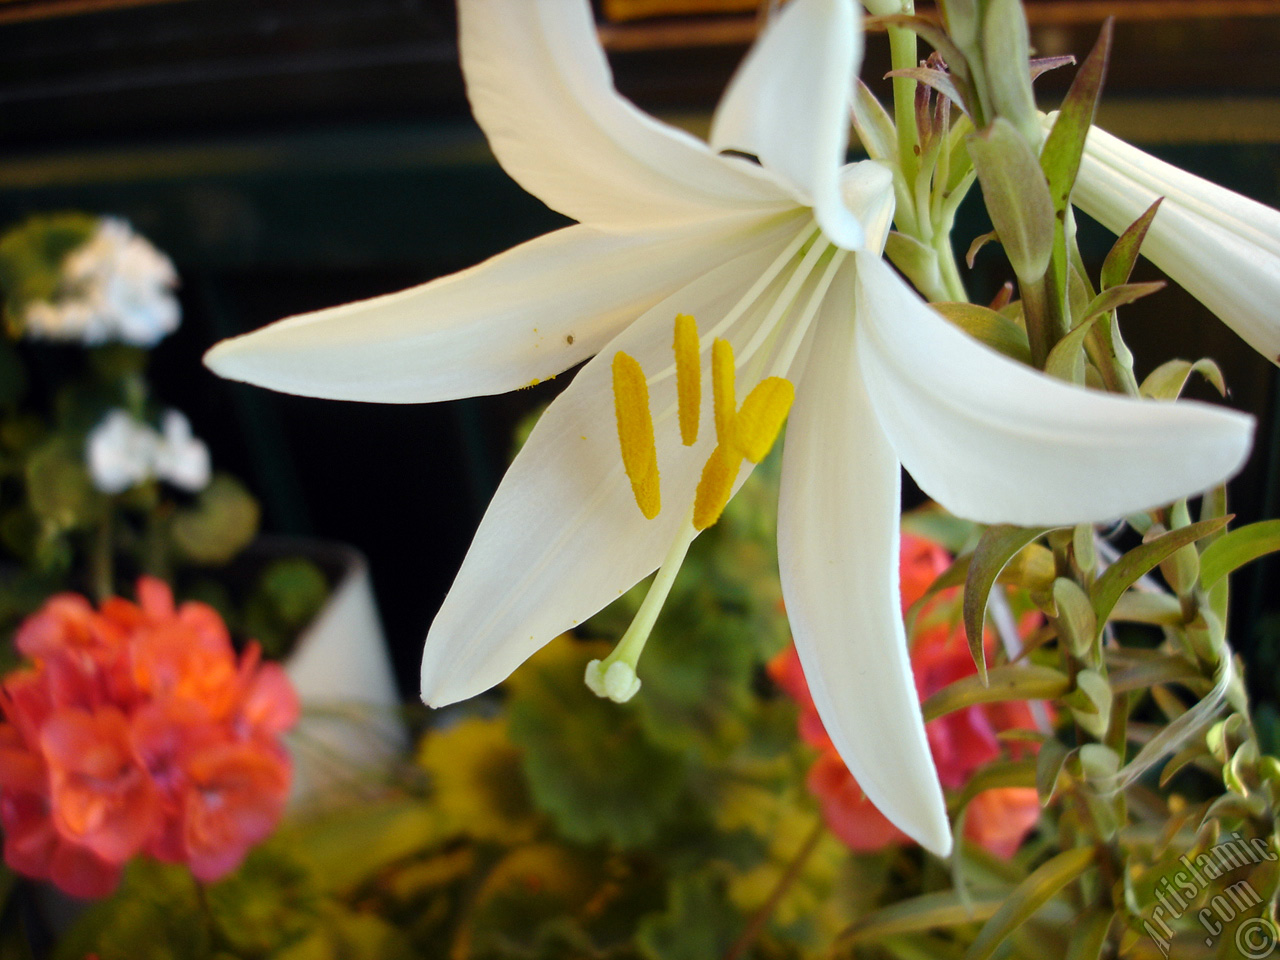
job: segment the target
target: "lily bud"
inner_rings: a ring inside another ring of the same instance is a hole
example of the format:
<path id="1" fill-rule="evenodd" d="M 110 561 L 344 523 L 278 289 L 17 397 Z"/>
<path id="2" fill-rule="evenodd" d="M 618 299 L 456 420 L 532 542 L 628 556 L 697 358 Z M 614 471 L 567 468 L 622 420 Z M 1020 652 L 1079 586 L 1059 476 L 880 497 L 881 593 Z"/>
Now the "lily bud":
<path id="1" fill-rule="evenodd" d="M 1116 233 L 1123 231 L 1159 197 L 1165 198 L 1148 231 L 1141 252 L 1273 363 L 1280 363 L 1280 327 L 1274 307 L 1280 300 L 1280 212 L 1155 158 L 1093 126 L 1088 135 L 1084 155 L 1072 195 L 1072 203 Z"/>

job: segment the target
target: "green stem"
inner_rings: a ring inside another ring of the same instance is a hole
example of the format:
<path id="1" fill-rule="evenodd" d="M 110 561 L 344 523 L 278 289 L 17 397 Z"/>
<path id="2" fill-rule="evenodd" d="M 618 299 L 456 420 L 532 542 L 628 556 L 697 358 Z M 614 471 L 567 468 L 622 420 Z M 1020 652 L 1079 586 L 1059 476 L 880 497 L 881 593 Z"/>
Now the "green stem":
<path id="1" fill-rule="evenodd" d="M 946 288 L 948 298 L 954 302 L 968 302 L 968 296 L 954 254 L 954 250 L 951 238 L 951 225 L 947 224 L 945 229 L 939 230 L 934 239 L 933 247 L 937 254 L 941 272 Z"/>
<path id="2" fill-rule="evenodd" d="M 916 81 L 907 77 L 894 77 L 892 82 L 894 95 L 894 114 L 898 141 L 899 165 L 903 172 L 907 183 L 914 183 L 918 167 L 917 152 L 919 145 L 915 117 L 915 105 Z M 892 67 L 896 70 L 917 68 L 917 43 L 915 34 L 910 30 L 902 27 L 890 26 L 888 30 Z M 908 15 L 914 12 L 913 0 L 906 0 L 903 5 L 903 13 Z"/>
<path id="3" fill-rule="evenodd" d="M 92 591 L 99 603 L 114 595 L 113 505 L 108 504 L 95 532 L 93 546 L 90 556 L 90 578 Z"/>
<path id="4" fill-rule="evenodd" d="M 743 932 L 725 954 L 723 960 L 739 960 L 746 955 L 763 931 L 765 926 L 783 898 L 799 877 L 826 830 L 824 822 L 820 816 L 811 831 L 762 906 L 753 914 Z"/>

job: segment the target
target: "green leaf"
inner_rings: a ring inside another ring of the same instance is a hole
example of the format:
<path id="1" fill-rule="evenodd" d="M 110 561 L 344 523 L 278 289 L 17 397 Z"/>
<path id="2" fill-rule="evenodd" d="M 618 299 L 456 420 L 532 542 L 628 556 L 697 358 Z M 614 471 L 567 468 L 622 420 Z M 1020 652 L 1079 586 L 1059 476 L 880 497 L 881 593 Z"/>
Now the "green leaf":
<path id="1" fill-rule="evenodd" d="M 508 680 L 511 739 L 524 750 L 524 768 L 535 804 L 554 819 L 558 828 L 567 838 L 584 843 L 607 841 L 628 848 L 652 841 L 661 826 L 675 814 L 685 781 L 686 763 L 683 757 L 648 740 L 635 705 L 620 705 L 595 697 L 582 680 L 588 660 L 606 657 L 609 648 L 601 644 L 578 644 L 566 637 L 547 645 Z"/>
<path id="2" fill-rule="evenodd" d="M 1100 960 L 1113 917 L 1112 911 L 1102 907 L 1095 907 L 1086 911 L 1075 920 L 1064 960 Z"/>
<path id="3" fill-rule="evenodd" d="M 1056 624 L 1060 635 L 1077 658 L 1084 660 L 1089 658 L 1097 631 L 1096 618 L 1088 597 L 1084 590 L 1072 580 L 1067 578 L 1059 578 L 1054 581 L 1052 593 L 1057 612 Z"/>
<path id="4" fill-rule="evenodd" d="M 986 923 L 966 953 L 965 960 L 985 960 L 992 955 L 1008 936 L 1066 886 L 1095 864 L 1095 850 L 1091 847 L 1072 849 L 1059 854 L 1033 872 L 1009 894 L 997 911 Z"/>
<path id="5" fill-rule="evenodd" d="M 1121 595 L 1114 607 L 1110 617 L 1112 621 L 1143 623 L 1162 626 L 1170 626 L 1182 623 L 1183 613 L 1181 605 L 1177 598 L 1167 593 L 1155 593 L 1130 591 Z"/>
<path id="6" fill-rule="evenodd" d="M 1090 592 L 1099 628 L 1104 627 L 1121 595 L 1139 579 L 1180 548 L 1223 529 L 1231 517 L 1223 517 L 1199 522 L 1171 531 L 1138 546 L 1124 554 L 1095 581 Z"/>
<path id="7" fill-rule="evenodd" d="M 279 659 L 288 652 L 291 642 L 319 613 L 329 596 L 329 587 L 324 574 L 313 561 L 300 557 L 275 560 L 263 571 L 246 606 L 243 631 L 261 643 L 266 657 Z"/>
<path id="8" fill-rule="evenodd" d="M 1015 360 L 1030 365 L 1031 355 L 1026 331 L 1021 327 L 1001 314 L 982 306 L 961 302 L 940 302 L 931 304 L 932 308 L 953 324 L 986 345 Z"/>
<path id="9" fill-rule="evenodd" d="M 987 244 L 993 241 L 997 241 L 999 238 L 997 232 L 992 230 L 978 236 L 972 241 L 966 253 L 965 260 L 967 266 L 971 269 L 973 268 L 977 253 Z"/>
<path id="10" fill-rule="evenodd" d="M 992 222 L 1016 274 L 1025 283 L 1037 282 L 1043 277 L 1048 267 L 1053 246 L 1056 219 L 1048 187 L 1036 156 L 1021 134 L 1006 119 L 998 118 L 988 129 L 971 135 L 967 141 L 969 153 L 977 173 Z"/>
<path id="11" fill-rule="evenodd" d="M 94 487 L 80 447 L 67 437 L 54 437 L 34 452 L 26 464 L 25 477 L 28 500 L 32 509 L 45 524 L 57 530 L 70 530 L 89 525 L 100 516 L 104 507 L 104 498 Z"/>
<path id="12" fill-rule="evenodd" d="M 1036 767 L 1035 784 L 1042 806 L 1047 806 L 1054 796 L 1061 773 L 1066 763 L 1071 757 L 1073 752 L 1055 738 L 1049 738 L 1042 744 L 1036 759 Z"/>
<path id="13" fill-rule="evenodd" d="M 1078 671 L 1075 680 L 1076 688 L 1064 698 L 1078 724 L 1099 740 L 1104 737 L 1109 725 L 1113 694 L 1108 682 L 1099 672 L 1089 669 Z"/>
<path id="14" fill-rule="evenodd" d="M 936 289 L 944 284 L 937 253 L 934 249 L 915 238 L 898 231 L 891 231 L 886 240 L 885 254 L 896 268 L 900 271 L 919 289 Z"/>
<path id="15" fill-rule="evenodd" d="M 861 918 L 840 936 L 841 944 L 876 943 L 887 937 L 908 933 L 916 933 L 941 928 L 948 928 L 986 921 L 995 915 L 1003 902 L 1001 896 L 973 899 L 966 903 L 956 891 L 951 890 L 921 895 L 895 903 L 875 911 Z"/>
<path id="16" fill-rule="evenodd" d="M 1025 760 L 994 761 L 980 768 L 964 785 L 960 792 L 954 796 L 949 804 L 949 808 L 953 811 L 961 809 L 980 793 L 993 789 L 1013 787 L 1027 788 L 1036 786 L 1036 759 Z"/>
<path id="17" fill-rule="evenodd" d="M 1252 524 L 1227 532 L 1208 546 L 1200 556 L 1200 580 L 1205 589 L 1210 589 L 1219 581 L 1238 568 L 1267 554 L 1280 550 L 1280 520 L 1270 520 Z"/>
<path id="18" fill-rule="evenodd" d="M 1084 315 L 1068 334 L 1054 346 L 1046 362 L 1045 371 L 1051 375 L 1068 382 L 1082 383 L 1084 371 L 1081 351 L 1086 338 L 1096 322 L 1109 314 L 1119 306 L 1155 292 L 1165 286 L 1163 281 L 1143 284 L 1128 284 L 1111 288 L 1097 295 L 1084 309 Z"/>
<path id="19" fill-rule="evenodd" d="M 1055 209 L 1064 212 L 1069 204 L 1070 194 L 1076 178 L 1089 128 L 1093 122 L 1108 63 L 1113 32 L 1113 19 L 1109 18 L 1104 24 L 1098 41 L 1077 72 L 1042 148 L 1041 163 L 1048 182 Z"/>
<path id="20" fill-rule="evenodd" d="M 1001 572 L 1017 553 L 1047 532 L 1051 528 L 1025 528 L 1006 525 L 995 525 L 986 530 L 973 553 L 964 589 L 963 617 L 970 650 L 982 681 L 986 682 L 987 673 L 983 643 L 985 612 L 990 592 Z"/>
<path id="21" fill-rule="evenodd" d="M 893 121 L 875 96 L 861 79 L 855 79 L 855 94 L 853 102 L 853 121 L 860 140 L 870 156 L 879 159 L 893 160 L 896 156 L 896 133 Z"/>
<path id="22" fill-rule="evenodd" d="M 259 531 L 260 510 L 257 502 L 237 480 L 226 474 L 215 474 L 208 486 L 198 494 L 194 506 L 176 511 L 170 527 L 171 537 L 178 552 L 188 560 L 197 564 L 217 566 L 227 563 L 244 549 Z"/>
<path id="23" fill-rule="evenodd" d="M 922 711 L 926 722 L 955 711 L 979 704 L 1008 701 L 1054 699 L 1071 690 L 1071 680 L 1055 668 L 1027 663 L 1001 665 L 988 671 L 985 684 L 977 675 L 966 676 L 937 691 L 922 703 Z"/>
<path id="24" fill-rule="evenodd" d="M 1146 377 L 1140 387 L 1140 395 L 1159 400 L 1175 400 L 1180 396 L 1193 372 L 1198 372 L 1215 387 L 1221 396 L 1226 396 L 1227 391 L 1224 377 L 1218 365 L 1212 360 L 1202 359 L 1193 363 L 1183 360 L 1174 359 L 1160 365 Z"/>
<path id="25" fill-rule="evenodd" d="M 1138 257 L 1142 243 L 1151 224 L 1164 198 L 1160 197 L 1132 224 L 1120 235 L 1105 259 L 1100 276 L 1100 284 L 1103 289 L 1127 283 Z"/>
<path id="26" fill-rule="evenodd" d="M 647 917 L 640 923 L 635 940 L 636 947 L 646 960 L 702 960 L 724 956 L 742 930 L 744 920 L 729 902 L 723 879 L 707 870 L 696 874 L 679 877 L 670 886 L 668 907 L 665 912 Z"/>

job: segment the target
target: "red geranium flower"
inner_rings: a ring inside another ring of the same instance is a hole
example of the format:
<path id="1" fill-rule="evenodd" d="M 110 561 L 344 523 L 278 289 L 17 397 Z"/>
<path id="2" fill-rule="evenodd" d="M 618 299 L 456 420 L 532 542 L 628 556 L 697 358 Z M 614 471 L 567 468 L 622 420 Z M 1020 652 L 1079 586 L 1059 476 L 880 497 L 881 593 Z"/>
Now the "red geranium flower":
<path id="1" fill-rule="evenodd" d="M 112 597 L 95 610 L 82 596 L 57 595 L 20 627 L 16 643 L 34 665 L 14 671 L 0 685 L 0 817 L 5 833 L 5 861 L 18 872 L 52 882 L 74 896 L 103 896 L 116 886 L 124 863 L 140 853 L 188 865 L 201 881 L 214 880 L 239 865 L 249 848 L 269 834 L 283 812 L 292 769 L 279 737 L 298 718 L 298 699 L 280 666 L 262 663 L 255 643 L 238 660 L 224 624 L 213 608 L 193 602 L 176 607 L 168 585 L 145 576 L 138 583 L 138 603 Z"/>

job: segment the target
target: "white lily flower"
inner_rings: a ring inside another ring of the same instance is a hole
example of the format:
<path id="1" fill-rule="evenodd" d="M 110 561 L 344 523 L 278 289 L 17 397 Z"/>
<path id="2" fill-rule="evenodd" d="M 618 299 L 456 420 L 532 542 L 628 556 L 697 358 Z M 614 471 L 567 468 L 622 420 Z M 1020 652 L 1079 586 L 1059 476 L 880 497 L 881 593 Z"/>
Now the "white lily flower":
<path id="1" fill-rule="evenodd" d="M 1280 212 L 1173 166 L 1136 148 L 1095 126 L 1091 128 L 1071 201 L 1116 234 L 1122 232 L 1159 198 L 1164 198 L 1143 242 L 1142 253 L 1274 364 L 1280 361 Z"/>
<path id="2" fill-rule="evenodd" d="M 749 472 L 738 453 L 756 444 L 740 439 L 786 406 L 749 410 L 753 396 L 786 394 L 780 377 L 796 385 L 782 473 L 778 549 L 788 616 L 817 708 L 838 750 L 870 798 L 906 833 L 941 855 L 950 849 L 950 832 L 913 685 L 897 592 L 900 462 L 945 506 L 978 520 L 1052 524 L 1102 520 L 1203 489 L 1237 470 L 1249 449 L 1252 420 L 1208 405 L 1145 403 L 1084 390 L 1052 379 L 986 349 L 927 308 L 879 257 L 894 207 L 890 173 L 872 162 L 844 166 L 850 97 L 861 49 L 858 8 L 849 0 L 791 0 L 747 57 L 716 112 L 710 146 L 647 116 L 616 94 L 586 0 L 460 0 L 461 52 L 472 107 L 502 165 L 530 192 L 582 223 L 523 244 L 477 267 L 400 293 L 296 317 L 215 346 L 205 362 L 223 376 L 310 396 L 394 402 L 425 402 L 511 390 L 595 356 L 550 406 L 505 476 L 425 643 L 423 699 L 443 706 L 496 685 L 547 641 L 592 615 L 656 568 L 660 571 L 632 630 L 588 679 L 594 690 L 622 701 L 636 691 L 634 640 L 642 641 L 690 541 L 709 486 L 726 496 Z M 734 369 L 751 393 L 737 413 L 729 390 Z M 698 392 L 710 370 L 713 398 Z"/>

